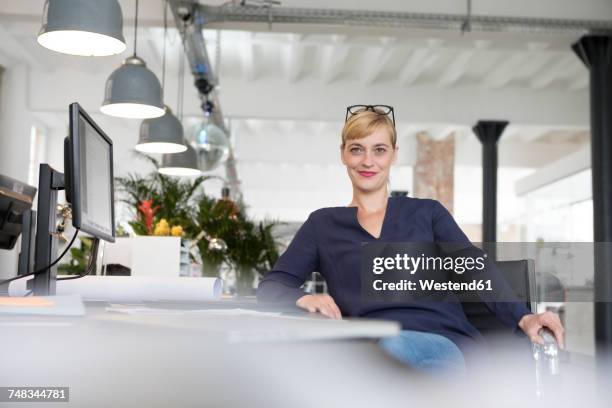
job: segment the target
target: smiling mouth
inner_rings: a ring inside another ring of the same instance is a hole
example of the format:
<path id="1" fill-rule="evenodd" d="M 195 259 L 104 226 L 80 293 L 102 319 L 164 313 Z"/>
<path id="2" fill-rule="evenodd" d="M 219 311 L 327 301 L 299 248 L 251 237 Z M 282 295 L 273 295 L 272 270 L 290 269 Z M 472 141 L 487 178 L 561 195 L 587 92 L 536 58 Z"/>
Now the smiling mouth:
<path id="1" fill-rule="evenodd" d="M 378 172 L 362 171 L 357 172 L 362 176 L 365 177 L 372 177 L 376 175 L 377 173 Z"/>

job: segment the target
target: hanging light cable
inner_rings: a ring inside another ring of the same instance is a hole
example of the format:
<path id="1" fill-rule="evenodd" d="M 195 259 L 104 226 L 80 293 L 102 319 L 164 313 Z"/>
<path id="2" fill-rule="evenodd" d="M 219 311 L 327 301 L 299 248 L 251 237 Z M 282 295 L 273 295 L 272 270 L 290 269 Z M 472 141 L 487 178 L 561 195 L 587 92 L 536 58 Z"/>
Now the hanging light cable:
<path id="1" fill-rule="evenodd" d="M 141 123 L 138 143 L 136 144 L 135 149 L 144 153 L 178 153 L 183 152 L 188 149 L 184 143 L 183 127 L 181 123 L 172 112 L 168 106 L 164 104 L 165 114 L 158 118 L 146 119 Z M 162 93 L 165 98 L 166 62 L 167 22 L 167 0 L 162 0 L 164 8 L 164 25 L 162 67 Z"/>
<path id="2" fill-rule="evenodd" d="M 162 163 L 158 170 L 160 174 L 175 176 L 198 176 L 203 173 L 199 168 L 198 156 L 196 150 L 188 143 L 184 141 L 186 148 L 184 152 L 172 154 L 164 154 L 162 157 Z M 184 61 L 185 57 L 183 53 L 184 45 L 183 41 L 179 50 L 179 71 L 177 97 L 177 112 L 179 120 L 182 122 L 183 116 L 184 80 L 185 74 L 185 65 Z"/>
<path id="3" fill-rule="evenodd" d="M 111 74 L 106 83 L 105 98 L 100 110 L 104 113 L 111 116 L 142 119 L 159 117 L 165 114 L 162 98 L 162 92 L 160 84 L 156 76 L 146 66 L 145 62 L 137 56 L 138 0 L 135 1 L 134 50 L 133 55 L 125 60 L 122 65 Z"/>
<path id="4" fill-rule="evenodd" d="M 184 90 L 184 75 L 185 77 L 184 68 L 185 68 L 184 59 L 185 57 L 183 52 L 185 44 L 183 40 L 181 35 L 181 45 L 179 51 L 179 70 L 178 83 L 177 102 L 177 106 L 179 118 L 181 122 L 183 119 L 183 104 L 184 98 L 183 100 Z"/>

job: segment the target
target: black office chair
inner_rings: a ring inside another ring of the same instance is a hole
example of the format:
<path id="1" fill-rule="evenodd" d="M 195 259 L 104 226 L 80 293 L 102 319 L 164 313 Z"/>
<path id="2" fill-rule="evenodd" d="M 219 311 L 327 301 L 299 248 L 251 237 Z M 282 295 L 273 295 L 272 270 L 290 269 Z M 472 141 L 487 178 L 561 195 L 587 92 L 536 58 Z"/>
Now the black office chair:
<path id="1" fill-rule="evenodd" d="M 524 303 L 530 311 L 535 312 L 536 308 L 536 294 L 535 265 L 533 260 L 529 259 L 522 260 L 502 261 L 494 262 L 497 268 L 516 295 L 518 300 Z M 487 308 L 485 304 L 474 299 L 462 303 L 464 311 L 469 321 L 482 333 L 485 338 L 495 335 L 499 335 L 510 330 L 500 322 L 491 311 Z"/>
<path id="2" fill-rule="evenodd" d="M 490 354 L 494 357 L 508 352 L 508 347 L 518 350 L 524 350 L 525 354 L 531 352 L 535 364 L 537 384 L 536 391 L 539 395 L 543 375 L 557 376 L 559 372 L 559 349 L 551 330 L 543 329 L 539 332 L 546 342 L 543 346 L 532 344 L 520 329 L 512 330 L 502 324 L 488 308 L 485 304 L 474 299 L 470 301 L 462 302 L 463 309 L 469 321 L 480 331 L 490 347 Z M 528 309 L 532 312 L 536 312 L 536 291 L 535 262 L 529 258 L 524 260 L 499 261 L 495 263 L 501 274 L 517 296 L 518 301 L 524 302 Z"/>

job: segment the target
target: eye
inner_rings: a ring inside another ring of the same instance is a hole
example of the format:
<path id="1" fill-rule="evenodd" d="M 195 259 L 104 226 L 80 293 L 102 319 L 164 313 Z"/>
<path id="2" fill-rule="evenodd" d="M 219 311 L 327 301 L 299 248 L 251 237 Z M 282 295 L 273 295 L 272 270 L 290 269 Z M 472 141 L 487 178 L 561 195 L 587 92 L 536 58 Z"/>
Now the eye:
<path id="1" fill-rule="evenodd" d="M 375 153 L 379 154 L 383 154 L 387 152 L 387 149 L 384 147 L 376 147 L 375 149 Z"/>
<path id="2" fill-rule="evenodd" d="M 349 149 L 350 154 L 351 153 L 354 154 L 358 154 L 362 152 L 363 150 L 362 148 L 357 146 L 354 146 Z"/>

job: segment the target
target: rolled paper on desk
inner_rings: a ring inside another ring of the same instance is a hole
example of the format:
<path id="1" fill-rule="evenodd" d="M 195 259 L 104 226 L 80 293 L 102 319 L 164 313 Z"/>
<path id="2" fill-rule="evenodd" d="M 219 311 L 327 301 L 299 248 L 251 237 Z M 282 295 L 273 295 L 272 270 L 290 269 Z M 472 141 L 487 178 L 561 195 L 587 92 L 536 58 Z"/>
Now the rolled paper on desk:
<path id="1" fill-rule="evenodd" d="M 56 289 L 57 295 L 80 294 L 84 300 L 99 300 L 113 302 L 134 302 L 167 300 L 178 301 L 202 301 L 219 300 L 222 292 L 222 280 L 218 278 L 202 277 L 141 277 L 119 276 L 87 276 L 82 278 L 62 281 L 57 281 Z M 24 296 L 27 292 L 25 278 L 10 283 L 9 290 L 9 296 Z"/>

